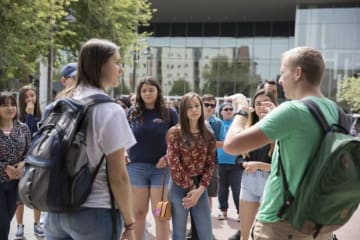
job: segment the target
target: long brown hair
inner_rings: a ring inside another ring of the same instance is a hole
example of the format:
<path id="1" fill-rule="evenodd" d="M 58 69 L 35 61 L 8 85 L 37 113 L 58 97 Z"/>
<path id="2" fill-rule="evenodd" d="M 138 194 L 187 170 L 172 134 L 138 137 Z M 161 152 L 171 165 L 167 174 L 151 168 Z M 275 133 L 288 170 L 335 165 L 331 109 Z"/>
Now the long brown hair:
<path id="1" fill-rule="evenodd" d="M 36 96 L 36 100 L 34 108 L 34 116 L 39 119 L 41 118 L 41 113 L 39 101 L 39 97 L 38 92 L 36 87 L 30 84 L 28 85 L 26 85 L 19 89 L 19 103 L 18 101 L 19 109 L 19 120 L 23 122 L 25 122 L 26 112 L 26 104 L 25 102 L 26 92 L 30 90 L 34 92 Z"/>
<path id="2" fill-rule="evenodd" d="M 98 88 L 103 88 L 101 84 L 101 79 L 102 66 L 118 51 L 119 47 L 114 43 L 108 40 L 103 39 L 99 39 L 93 38 L 84 43 L 81 48 L 78 59 L 77 72 L 77 78 L 76 85 L 64 90 L 57 95 L 56 99 L 57 99 L 63 96 L 72 96 L 74 91 L 77 86 L 82 85 L 90 86 Z"/>
<path id="3" fill-rule="evenodd" d="M 182 97 L 180 101 L 179 110 L 179 119 L 180 119 L 179 123 L 182 137 L 185 143 L 185 146 L 189 147 L 192 143 L 196 144 L 196 140 L 193 135 L 190 128 L 190 122 L 187 115 L 188 107 L 190 100 L 194 98 L 198 99 L 200 103 L 201 109 L 201 115 L 199 119 L 198 120 L 198 126 L 200 133 L 200 135 L 204 138 L 207 143 L 213 138 L 213 135 L 206 126 L 205 123 L 204 115 L 203 110 L 203 103 L 200 96 L 197 94 L 193 92 L 189 92 Z"/>
<path id="4" fill-rule="evenodd" d="M 277 107 L 278 103 L 277 100 L 273 94 L 270 92 L 264 90 L 266 89 L 259 89 L 255 94 L 252 99 L 252 108 L 255 109 L 255 101 L 258 96 L 263 95 L 264 95 L 270 98 L 271 102 L 273 102 Z M 246 128 L 248 128 L 255 124 L 259 121 L 259 118 L 254 109 L 254 111 L 249 114 L 249 117 L 247 121 Z M 270 149 L 268 153 L 268 156 L 271 157 L 274 149 L 274 143 L 271 143 L 271 145 Z M 250 156 L 249 152 L 243 154 L 243 157 L 248 157 Z"/>
<path id="5" fill-rule="evenodd" d="M 165 120 L 165 115 L 167 120 L 170 120 L 168 119 L 167 119 L 169 115 L 169 110 L 166 106 L 162 94 L 162 90 L 159 84 L 156 80 L 151 77 L 147 77 L 143 79 L 139 82 L 139 83 L 136 90 L 136 98 L 135 105 L 132 110 L 129 117 L 129 120 L 138 120 L 140 124 L 140 126 L 143 122 L 143 114 L 146 108 L 143 100 L 141 97 L 141 90 L 143 85 L 146 84 L 156 87 L 157 91 L 157 97 L 155 103 L 155 109 L 159 110 L 160 112 L 160 117 Z"/>

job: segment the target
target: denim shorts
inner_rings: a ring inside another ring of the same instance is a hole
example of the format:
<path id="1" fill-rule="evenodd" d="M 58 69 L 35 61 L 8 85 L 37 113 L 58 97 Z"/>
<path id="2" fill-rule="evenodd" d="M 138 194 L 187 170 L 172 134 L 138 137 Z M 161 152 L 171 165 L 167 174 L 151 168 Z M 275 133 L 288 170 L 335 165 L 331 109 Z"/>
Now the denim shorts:
<path id="1" fill-rule="evenodd" d="M 253 202 L 261 202 L 265 185 L 268 177 L 270 173 L 264 171 L 258 170 L 254 173 L 246 173 L 246 171 L 243 171 L 241 183 L 240 198 L 240 200 L 248 201 Z"/>
<path id="2" fill-rule="evenodd" d="M 166 178 L 165 183 L 168 184 L 170 176 L 169 168 L 155 168 L 155 164 L 145 163 L 128 163 L 127 168 L 131 183 L 132 186 L 140 188 L 161 188 L 163 184 L 164 169 L 166 169 L 165 170 L 167 174 Z"/>

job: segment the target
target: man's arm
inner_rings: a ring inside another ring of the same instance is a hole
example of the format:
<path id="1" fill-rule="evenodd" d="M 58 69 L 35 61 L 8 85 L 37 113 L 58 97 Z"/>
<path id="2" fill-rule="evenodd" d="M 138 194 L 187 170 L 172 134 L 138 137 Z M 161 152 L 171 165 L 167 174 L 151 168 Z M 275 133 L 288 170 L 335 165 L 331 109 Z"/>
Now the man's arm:
<path id="1" fill-rule="evenodd" d="M 254 150 L 272 142 L 272 140 L 267 137 L 258 127 L 254 126 L 245 129 L 245 126 L 247 119 L 246 117 L 240 115 L 236 115 L 229 129 L 225 138 L 223 147 L 224 151 L 228 153 L 233 155 L 237 155 Z"/>

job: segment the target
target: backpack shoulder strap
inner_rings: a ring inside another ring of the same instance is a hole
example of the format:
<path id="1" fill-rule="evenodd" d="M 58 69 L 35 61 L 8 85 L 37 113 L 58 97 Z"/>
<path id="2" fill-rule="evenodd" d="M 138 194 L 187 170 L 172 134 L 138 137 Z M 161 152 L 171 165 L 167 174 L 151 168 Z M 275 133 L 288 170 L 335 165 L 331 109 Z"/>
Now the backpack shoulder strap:
<path id="1" fill-rule="evenodd" d="M 116 103 L 114 99 L 106 95 L 102 94 L 97 94 L 84 98 L 82 101 L 88 106 L 86 107 L 91 107 L 97 104 L 103 103 L 112 102 Z"/>
<path id="2" fill-rule="evenodd" d="M 330 127 L 325 118 L 320 108 L 319 107 L 313 100 L 309 99 L 304 99 L 306 100 L 301 100 L 308 108 L 311 113 L 317 121 L 323 130 L 324 132 L 328 132 L 330 129 Z"/>
<path id="3" fill-rule="evenodd" d="M 319 107 L 313 100 L 309 99 L 304 99 L 306 100 L 302 100 L 302 101 L 308 108 L 312 114 L 324 131 L 324 132 L 328 132 L 331 128 L 327 122 L 320 108 Z M 338 120 L 337 124 L 332 125 L 334 126 L 335 125 L 339 131 L 341 131 L 346 134 L 350 134 L 349 133 L 351 126 L 351 122 L 350 120 L 342 109 L 338 106 L 337 105 L 338 113 Z"/>

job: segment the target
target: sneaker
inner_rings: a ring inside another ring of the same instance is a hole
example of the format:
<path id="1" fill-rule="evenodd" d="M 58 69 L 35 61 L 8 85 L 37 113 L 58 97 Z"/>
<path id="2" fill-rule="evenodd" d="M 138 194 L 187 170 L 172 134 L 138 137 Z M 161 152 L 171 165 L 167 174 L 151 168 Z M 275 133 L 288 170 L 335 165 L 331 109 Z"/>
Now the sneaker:
<path id="1" fill-rule="evenodd" d="M 230 240 L 240 240 L 241 234 L 240 230 L 239 230 L 235 233 L 237 234 L 235 234 L 229 238 L 227 239 Z"/>
<path id="2" fill-rule="evenodd" d="M 17 227 L 17 231 L 16 231 L 14 240 L 20 240 L 24 239 L 24 224 L 18 224 Z"/>
<path id="3" fill-rule="evenodd" d="M 227 212 L 224 212 L 222 211 L 218 214 L 217 219 L 220 220 L 225 220 L 227 217 Z"/>
<path id="4" fill-rule="evenodd" d="M 34 235 L 38 237 L 45 237 L 44 230 L 40 223 L 34 223 Z"/>

